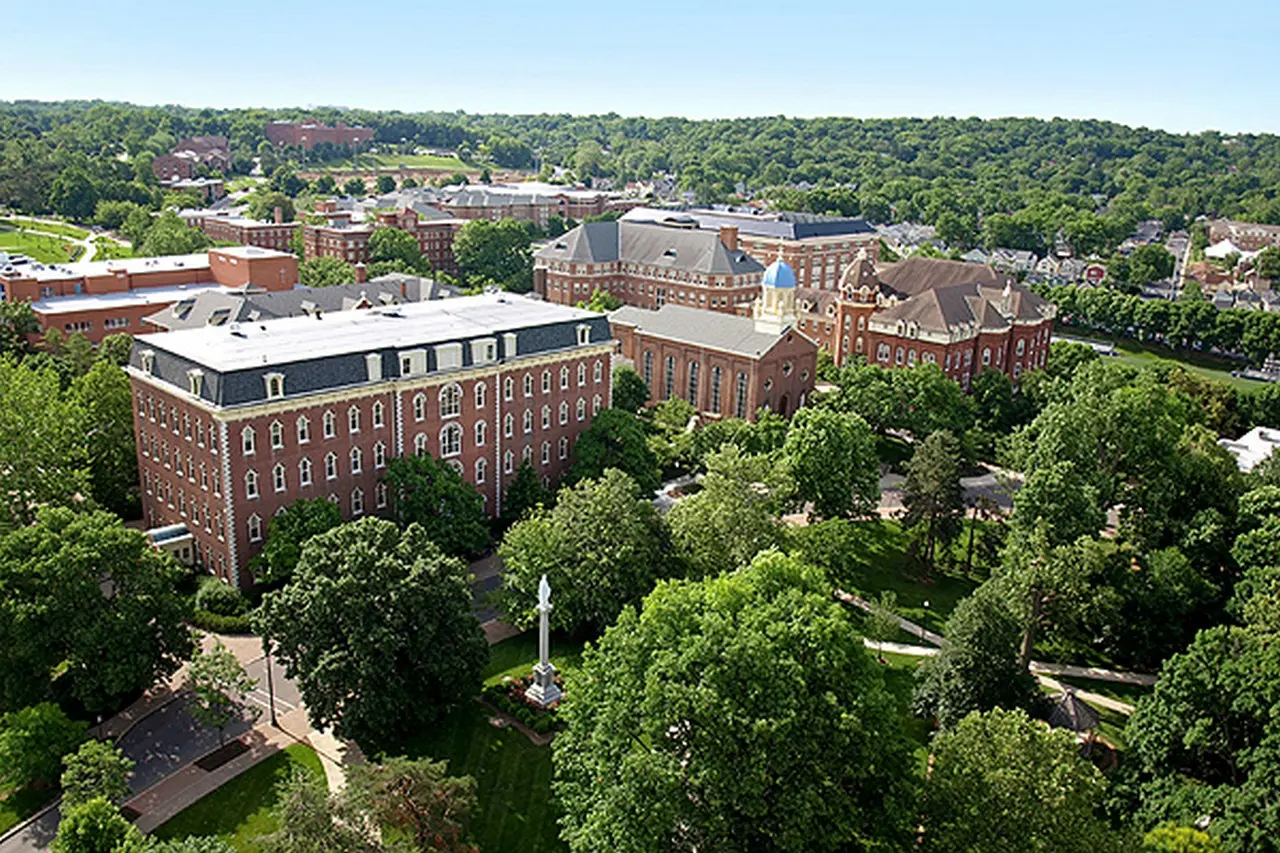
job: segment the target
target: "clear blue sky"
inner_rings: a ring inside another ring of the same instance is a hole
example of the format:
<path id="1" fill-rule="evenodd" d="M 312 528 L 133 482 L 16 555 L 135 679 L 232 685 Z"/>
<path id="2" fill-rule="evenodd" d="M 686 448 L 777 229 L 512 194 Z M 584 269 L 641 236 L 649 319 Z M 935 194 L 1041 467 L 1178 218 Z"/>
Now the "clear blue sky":
<path id="1" fill-rule="evenodd" d="M 472 112 L 615 112 L 626 115 L 713 117 L 771 115 L 1096 117 L 1176 131 L 1280 131 L 1280 95 L 1271 45 L 1280 20 L 1280 0 L 1075 0 L 874 0 L 812 0 L 808 3 L 706 0 L 566 0 L 534 6 L 512 2 L 226 0 L 210 4 L 151 0 L 107 4 L 51 0 L 11 4 L 6 14 L 0 100 L 90 98 L 199 106 L 301 106 L 326 104 L 400 110 L 460 109 Z"/>

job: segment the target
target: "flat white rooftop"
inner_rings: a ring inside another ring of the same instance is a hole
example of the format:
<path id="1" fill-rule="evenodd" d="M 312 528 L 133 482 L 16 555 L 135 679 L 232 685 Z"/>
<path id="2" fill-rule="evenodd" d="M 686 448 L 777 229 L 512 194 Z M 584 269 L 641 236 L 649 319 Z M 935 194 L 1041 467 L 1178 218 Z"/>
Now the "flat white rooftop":
<path id="1" fill-rule="evenodd" d="M 1218 443 L 1235 457 L 1240 470 L 1247 473 L 1271 456 L 1280 443 L 1280 429 L 1265 427 L 1256 427 L 1237 440 L 1220 439 Z"/>
<path id="2" fill-rule="evenodd" d="M 211 290 L 223 290 L 223 286 L 213 282 L 207 282 L 151 288 L 140 288 L 123 292 L 100 294 L 80 294 L 46 298 L 31 303 L 32 309 L 38 313 L 48 315 L 107 310 L 116 310 L 133 306 L 142 307 L 168 304 Z"/>
<path id="3" fill-rule="evenodd" d="M 139 345 L 169 352 L 221 373 L 389 348 L 410 348 L 491 335 L 531 327 L 581 319 L 600 319 L 600 314 L 507 294 L 489 294 L 371 309 L 326 313 L 319 317 L 301 316 L 143 335 L 136 338 Z"/>
<path id="4" fill-rule="evenodd" d="M 44 281 L 60 280 L 109 275 L 122 271 L 129 274 L 184 269 L 209 269 L 209 260 L 206 252 L 192 254 L 55 264 L 30 263 L 21 267 L 21 277 Z"/>

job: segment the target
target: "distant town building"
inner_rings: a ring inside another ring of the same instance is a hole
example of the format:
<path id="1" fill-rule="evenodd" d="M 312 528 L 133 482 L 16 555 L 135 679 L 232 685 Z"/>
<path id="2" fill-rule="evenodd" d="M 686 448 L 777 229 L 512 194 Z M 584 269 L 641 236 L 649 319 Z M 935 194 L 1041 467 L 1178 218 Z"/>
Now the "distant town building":
<path id="1" fill-rule="evenodd" d="M 79 332 L 96 344 L 108 335 L 119 332 L 134 334 L 147 331 L 143 318 L 204 291 L 243 288 L 262 290 L 289 290 L 298 283 L 298 262 L 294 254 L 244 246 L 214 249 L 198 254 L 46 265 L 32 262 L 0 269 L 4 300 L 30 302 L 42 332 L 53 327 L 67 334 Z"/>
<path id="2" fill-rule="evenodd" d="M 212 240 L 254 246 L 288 252 L 293 234 L 301 227 L 301 223 L 284 221 L 282 211 L 277 207 L 271 221 L 260 221 L 225 210 L 202 209 L 181 211 L 180 215 L 188 226 L 198 228 Z"/>
<path id="3" fill-rule="evenodd" d="M 610 404 L 613 343 L 604 315 L 504 295 L 484 295 L 168 332 L 137 337 L 129 364 L 144 515 L 153 535 L 177 544 L 170 551 L 238 586 L 251 582 L 250 560 L 261 551 L 269 520 L 300 498 L 333 500 L 347 519 L 390 512 L 391 500 L 384 477 L 389 459 L 413 453 L 443 458 L 480 491 L 490 515 L 499 513 L 504 491 L 522 460 L 528 460 L 550 485 L 568 470 L 572 445 L 598 412 Z"/>
<path id="4" fill-rule="evenodd" d="M 158 156 L 152 161 L 152 169 L 157 179 L 163 183 L 200 178 L 199 167 L 224 175 L 231 170 L 231 157 L 227 138 L 219 136 L 196 136 L 180 140 L 169 153 Z"/>
<path id="5" fill-rule="evenodd" d="M 795 329 L 795 275 L 788 265 L 776 261 L 765 271 L 753 317 L 739 316 L 669 303 L 655 310 L 626 306 L 608 315 L 621 355 L 641 374 L 654 402 L 676 397 L 687 400 L 705 418 L 739 417 L 754 420 L 758 409 L 766 408 L 787 416 L 806 403 L 814 387 L 818 344 Z"/>
<path id="6" fill-rule="evenodd" d="M 718 231 L 623 220 L 586 223 L 552 240 L 534 254 L 534 290 L 550 302 L 571 305 L 588 300 L 596 289 L 615 295 L 624 304 L 654 309 L 671 304 L 746 316 L 758 295 L 765 267 L 739 247 L 737 229 L 727 225 Z"/>
<path id="7" fill-rule="evenodd" d="M 1280 444 L 1280 430 L 1268 427 L 1256 427 L 1237 440 L 1221 439 L 1217 443 L 1233 455 L 1240 470 L 1247 473 L 1268 459 Z"/>
<path id="8" fill-rule="evenodd" d="M 1213 245 L 1227 240 L 1242 252 L 1256 252 L 1265 248 L 1280 246 L 1280 225 L 1274 225 L 1244 222 L 1224 219 L 1209 221 L 1208 228 L 1208 238 Z"/>
<path id="9" fill-rule="evenodd" d="M 264 129 L 265 136 L 276 147 L 300 147 L 308 152 L 321 144 L 328 144 L 336 146 L 356 146 L 372 141 L 375 132 L 371 129 L 358 126 L 348 126 L 341 122 L 333 126 L 310 122 L 299 123 L 283 121 L 274 121 L 267 124 Z"/>
<path id="10" fill-rule="evenodd" d="M 352 211 L 339 209 L 336 200 L 323 200 L 316 203 L 316 214 L 326 220 L 321 224 L 307 224 L 302 227 L 304 258 L 336 257 L 353 264 L 368 262 L 370 258 L 368 240 L 378 228 L 396 228 L 412 234 L 418 242 L 419 250 L 434 270 L 457 275 L 458 269 L 453 252 L 453 238 L 467 221 L 459 218 L 421 218 L 418 211 L 407 208 L 378 210 L 372 221 L 353 222 Z"/>

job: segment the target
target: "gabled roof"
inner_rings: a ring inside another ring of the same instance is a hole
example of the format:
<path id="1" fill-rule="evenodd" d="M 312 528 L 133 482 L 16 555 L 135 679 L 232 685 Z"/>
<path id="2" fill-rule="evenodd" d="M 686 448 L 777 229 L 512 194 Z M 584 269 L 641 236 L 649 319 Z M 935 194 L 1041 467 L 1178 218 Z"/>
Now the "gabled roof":
<path id="1" fill-rule="evenodd" d="M 987 266 L 945 259 L 913 257 L 882 267 L 878 271 L 878 278 L 893 290 L 903 296 L 912 296 L 941 287 L 959 284 L 998 284 L 1002 286 L 1010 277 Z"/>
<path id="2" fill-rule="evenodd" d="M 551 241 L 536 253 L 539 259 L 588 263 L 600 263 L 618 261 L 712 275 L 732 275 L 763 273 L 765 267 L 741 250 L 730 250 L 721 241 L 717 232 L 669 227 L 653 224 L 621 221 L 586 223 Z"/>
<path id="3" fill-rule="evenodd" d="M 755 358 L 767 352 L 783 338 L 798 333 L 788 328 L 777 334 L 759 331 L 753 319 L 714 311 L 668 304 L 655 311 L 631 306 L 621 308 L 609 313 L 610 323 L 631 326 L 640 331 L 670 340 L 693 344 Z"/>

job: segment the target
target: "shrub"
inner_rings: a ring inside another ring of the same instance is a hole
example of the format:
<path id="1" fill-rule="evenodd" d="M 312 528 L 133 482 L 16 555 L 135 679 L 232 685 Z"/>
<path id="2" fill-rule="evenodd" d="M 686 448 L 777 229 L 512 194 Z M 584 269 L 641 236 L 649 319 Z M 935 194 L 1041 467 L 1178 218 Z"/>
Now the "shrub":
<path id="1" fill-rule="evenodd" d="M 202 630 L 220 634 L 249 634 L 253 632 L 250 617 L 246 615 L 227 616 L 198 609 L 192 613 L 191 624 Z"/>
<path id="2" fill-rule="evenodd" d="M 231 617 L 243 615 L 247 609 L 247 603 L 241 593 L 236 589 L 216 579 L 210 578 L 202 582 L 196 595 L 195 604 L 197 609 L 221 616 Z"/>

